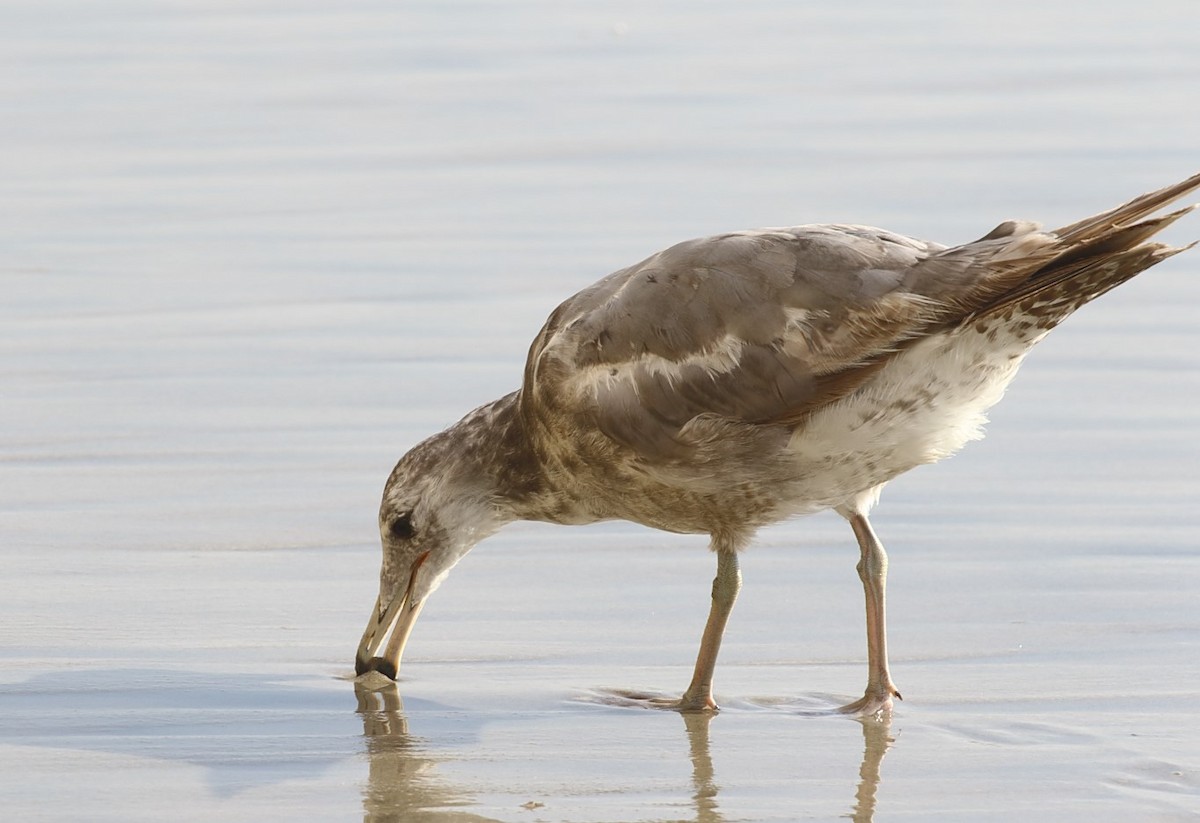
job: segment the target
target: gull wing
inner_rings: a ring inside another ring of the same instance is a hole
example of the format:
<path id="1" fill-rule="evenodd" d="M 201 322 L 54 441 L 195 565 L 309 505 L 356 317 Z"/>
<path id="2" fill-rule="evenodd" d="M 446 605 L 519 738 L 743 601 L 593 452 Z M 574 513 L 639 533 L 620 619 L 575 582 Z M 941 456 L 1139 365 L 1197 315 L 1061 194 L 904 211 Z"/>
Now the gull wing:
<path id="1" fill-rule="evenodd" d="M 789 429 L 801 426 L 811 413 L 850 394 L 914 340 L 979 320 L 1025 318 L 1047 330 L 1080 306 L 1179 250 L 1145 241 L 1191 209 L 1156 217 L 1150 215 L 1200 187 L 1200 175 L 1196 175 L 1050 233 L 1026 221 L 1005 221 L 979 240 L 951 248 L 862 225 L 812 225 L 733 233 L 681 243 L 602 280 L 557 307 L 530 349 L 522 395 L 522 410 L 535 425 L 564 435 L 558 442 L 575 442 L 596 432 L 638 462 L 653 464 L 697 459 L 698 446 L 741 436 L 751 429 Z"/>
<path id="2" fill-rule="evenodd" d="M 1054 239 L 1032 224 L 1009 222 L 974 244 L 954 249 L 865 226 L 816 225 L 735 233 L 681 243 L 608 277 L 563 303 L 552 315 L 531 348 L 522 399 L 527 412 L 547 426 L 579 432 L 598 431 L 645 462 L 665 462 L 690 456 L 699 421 L 792 426 L 815 409 L 852 391 L 906 342 L 994 300 L 1054 255 Z"/>

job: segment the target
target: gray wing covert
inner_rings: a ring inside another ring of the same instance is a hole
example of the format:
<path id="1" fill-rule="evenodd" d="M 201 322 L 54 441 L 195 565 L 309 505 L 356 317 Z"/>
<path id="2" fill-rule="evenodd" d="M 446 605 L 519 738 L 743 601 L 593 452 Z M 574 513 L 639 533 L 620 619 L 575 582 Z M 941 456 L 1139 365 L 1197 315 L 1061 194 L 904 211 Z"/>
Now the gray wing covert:
<path id="1" fill-rule="evenodd" d="M 694 448 L 699 422 L 790 423 L 804 409 L 820 403 L 852 380 L 846 376 L 929 324 L 936 313 L 936 302 L 907 289 L 913 268 L 941 247 L 875 229 L 856 226 L 811 226 L 724 235 L 679 244 L 606 278 L 559 306 L 531 348 L 525 388 L 530 400 L 576 431 L 595 429 L 650 462 L 681 458 Z"/>

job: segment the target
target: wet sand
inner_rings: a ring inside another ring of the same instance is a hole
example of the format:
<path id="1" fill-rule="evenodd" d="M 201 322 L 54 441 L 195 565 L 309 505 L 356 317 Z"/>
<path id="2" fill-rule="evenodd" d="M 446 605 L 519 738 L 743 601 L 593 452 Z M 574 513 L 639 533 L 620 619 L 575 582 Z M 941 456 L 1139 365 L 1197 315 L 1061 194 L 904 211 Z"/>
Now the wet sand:
<path id="1" fill-rule="evenodd" d="M 527 344 L 555 303 L 600 276 L 687 236 L 783 222 L 858 220 L 952 243 L 977 237 L 1009 216 L 1063 223 L 1197 170 L 1200 40 L 1188 2 L 1148 2 L 1135 17 L 1087 17 L 1030 4 L 990 7 L 814 12 L 779 2 L 743 7 L 481 4 L 464 16 L 440 4 L 103 4 L 11 4 L 0 14 L 3 63 L 0 217 L 7 238 L 0 264 L 0 810 L 11 820 L 783 821 L 814 820 L 1174 821 L 1200 816 L 1200 608 L 1200 454 L 1194 438 L 1200 383 L 1200 252 L 1174 258 L 1074 316 L 1030 357 L 981 444 L 892 483 L 874 520 L 891 555 L 889 613 L 893 674 L 904 697 L 890 723 L 860 722 L 829 710 L 860 693 L 867 673 L 855 541 L 838 517 L 818 516 L 767 529 L 743 559 L 745 582 L 716 671 L 720 716 L 699 719 L 614 705 L 618 690 L 677 691 L 687 683 L 715 566 L 702 541 L 619 524 L 573 529 L 518 524 L 476 548 L 430 601 L 411 641 L 398 689 L 371 690 L 351 681 L 353 651 L 377 587 L 377 496 L 395 459 L 413 442 L 517 384 Z M 1195 218 L 1171 229 L 1170 242 L 1200 238 Z"/>

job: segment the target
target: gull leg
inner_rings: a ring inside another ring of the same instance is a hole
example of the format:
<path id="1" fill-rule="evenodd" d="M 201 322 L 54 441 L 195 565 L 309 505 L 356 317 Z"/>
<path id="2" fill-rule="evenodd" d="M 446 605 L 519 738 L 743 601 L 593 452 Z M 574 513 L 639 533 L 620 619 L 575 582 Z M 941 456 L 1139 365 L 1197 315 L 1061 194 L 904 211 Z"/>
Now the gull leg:
<path id="1" fill-rule="evenodd" d="M 691 683 L 679 701 L 678 708 L 683 711 L 715 711 L 717 707 L 712 694 L 712 683 L 715 666 L 725 627 L 741 587 L 741 579 L 736 550 L 732 548 L 717 548 L 718 567 L 712 588 L 712 602 L 710 612 L 703 635 Z"/>
<path id="2" fill-rule="evenodd" d="M 885 591 L 888 560 L 883 546 L 872 528 L 866 515 L 858 511 L 842 512 L 848 520 L 860 545 L 861 555 L 857 570 L 864 586 L 868 651 L 868 682 L 864 697 L 840 708 L 842 712 L 870 716 L 891 711 L 894 698 L 901 698 L 889 675 L 886 641 Z"/>

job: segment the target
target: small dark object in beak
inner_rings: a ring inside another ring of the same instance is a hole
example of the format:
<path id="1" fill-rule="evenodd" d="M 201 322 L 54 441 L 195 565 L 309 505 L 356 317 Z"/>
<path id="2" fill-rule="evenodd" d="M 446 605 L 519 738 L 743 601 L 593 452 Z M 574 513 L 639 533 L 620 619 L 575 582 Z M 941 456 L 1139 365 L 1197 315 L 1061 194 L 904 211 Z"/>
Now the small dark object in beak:
<path id="1" fill-rule="evenodd" d="M 389 661 L 381 657 L 376 656 L 367 661 L 356 661 L 356 675 L 361 676 L 369 672 L 374 671 L 379 673 L 394 681 L 397 679 L 397 668 Z"/>

